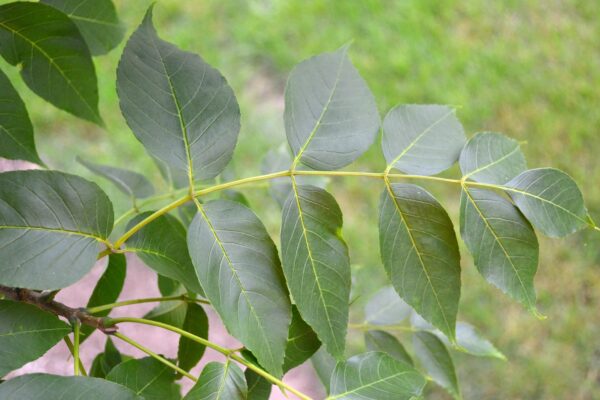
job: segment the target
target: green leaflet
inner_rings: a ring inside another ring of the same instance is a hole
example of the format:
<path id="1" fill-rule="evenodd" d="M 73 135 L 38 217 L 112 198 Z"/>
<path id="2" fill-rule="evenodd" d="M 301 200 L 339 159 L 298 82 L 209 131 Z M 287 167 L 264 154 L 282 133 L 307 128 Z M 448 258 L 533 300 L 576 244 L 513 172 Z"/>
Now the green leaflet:
<path id="1" fill-rule="evenodd" d="M 186 319 L 188 307 L 187 301 L 181 300 L 175 300 L 173 301 L 169 301 L 161 302 L 144 316 L 144 318 L 164 323 L 175 326 L 182 329 Z M 169 278 L 166 278 L 161 275 L 157 275 L 159 290 L 162 296 L 171 296 L 182 295 L 186 293 L 184 286 L 178 282 Z"/>
<path id="2" fill-rule="evenodd" d="M 123 361 L 123 357 L 114 344 L 110 337 L 107 337 L 105 345 L 104 352 L 97 354 L 93 361 L 89 372 L 89 376 L 101 378 L 105 378 L 112 369 L 118 365 Z"/>
<path id="3" fill-rule="evenodd" d="M 160 274 L 175 280 L 186 286 L 189 290 L 195 293 L 203 293 L 200 283 L 187 249 L 186 231 L 182 224 L 173 215 L 166 214 L 161 216 L 142 228 L 127 240 L 126 245 L 128 249 L 136 252 L 146 265 Z M 145 212 L 130 221 L 127 228 L 129 229 L 153 213 Z"/>
<path id="4" fill-rule="evenodd" d="M 284 119 L 287 138 L 295 157 L 312 169 L 335 170 L 351 163 L 371 146 L 379 129 L 380 119 L 374 98 L 366 83 L 351 63 L 347 55 L 348 45 L 334 52 L 321 54 L 298 64 L 290 74 L 285 91 L 285 104 Z"/>
<path id="5" fill-rule="evenodd" d="M 222 75 L 197 55 L 183 51 L 159 38 L 152 24 L 152 8 L 150 8 L 139 28 L 133 33 L 124 50 L 117 71 L 117 86 L 121 110 L 128 124 L 138 139 L 152 155 L 160 159 L 172 168 L 188 172 L 188 184 L 196 180 L 212 178 L 219 174 L 230 160 L 236 143 L 240 127 L 240 111 L 233 92 Z"/>
<path id="6" fill-rule="evenodd" d="M 42 0 L 40 1 L 60 10 L 69 16 L 72 21 L 77 25 L 90 50 L 93 55 L 101 55 L 107 53 L 119 44 L 123 37 L 124 33 L 124 28 L 118 19 L 114 5 L 111 0 L 94 0 L 93 2 L 88 0 Z"/>
<path id="7" fill-rule="evenodd" d="M 365 322 L 374 325 L 395 325 L 400 323 L 406 319 L 410 314 L 412 310 L 398 295 L 393 286 L 385 286 L 378 291 L 368 302 L 365 307 Z"/>
<path id="8" fill-rule="evenodd" d="M 52 7 L 43 4 L 30 2 L 14 2 L 0 6 L 0 54 L 12 65 L 20 65 L 21 76 L 31 90 L 57 107 L 86 120 L 102 125 L 102 120 L 98 111 L 98 94 L 96 74 L 89 50 L 77 27 L 66 15 Z"/>
<path id="9" fill-rule="evenodd" d="M 467 322 L 457 321 L 456 326 L 456 344 L 458 349 L 472 355 L 482 357 L 491 357 L 506 360 L 506 358 L 491 342 L 480 334 L 476 328 Z M 411 325 L 415 328 L 419 330 L 427 331 L 434 334 L 446 345 L 452 345 L 447 337 L 440 331 L 423 319 L 417 314 L 413 312 L 411 316 Z"/>
<path id="10" fill-rule="evenodd" d="M 71 331 L 70 327 L 55 316 L 43 311 L 32 305 L 6 300 L 0 300 L 0 378 L 11 371 L 19 368 L 29 362 L 35 360 L 44 354 Z"/>
<path id="11" fill-rule="evenodd" d="M 539 247 L 535 233 L 531 225 L 513 204 L 504 197 L 491 191 L 464 187 L 461 198 L 461 215 L 460 219 L 461 235 L 473 257 L 476 266 L 485 279 L 521 303 L 532 312 L 536 312 L 536 297 L 534 287 L 534 277 L 537 270 Z"/>
<path id="12" fill-rule="evenodd" d="M 106 377 L 106 380 L 120 384 L 132 390 L 138 395 L 143 396 L 144 400 L 177 400 L 181 399 L 180 390 L 179 385 L 175 384 L 176 375 L 173 369 L 151 357 L 146 358 L 126 360 L 112 369 Z"/>
<path id="13" fill-rule="evenodd" d="M 0 69 L 0 156 L 9 159 L 26 160 L 40 165 L 44 165 L 39 156 L 35 145 L 33 128 L 26 107 L 18 93 L 13 86 L 6 75 Z"/>
<path id="14" fill-rule="evenodd" d="M 383 352 L 396 359 L 397 360 L 405 362 L 410 365 L 414 365 L 412 359 L 404 347 L 396 337 L 387 332 L 378 330 L 373 330 L 365 332 L 365 342 L 367 350 Z"/>
<path id="15" fill-rule="evenodd" d="M 252 370 L 247 367 L 244 372 L 244 376 L 247 383 L 247 400 L 269 400 L 272 388 L 272 384 L 267 380 Z"/>
<path id="16" fill-rule="evenodd" d="M 281 376 L 285 349 L 291 317 L 291 307 L 276 248 L 262 223 L 251 210 L 239 203 L 225 200 L 216 200 L 198 206 L 199 212 L 190 225 L 188 232 L 188 244 L 194 265 L 207 297 L 220 316 L 229 332 L 238 339 L 255 355 L 262 366 L 275 375 Z"/>
<path id="17" fill-rule="evenodd" d="M 131 171 L 125 169 L 88 162 L 78 157 L 77 161 L 83 165 L 92 172 L 101 176 L 111 181 L 119 190 L 133 198 L 143 198 L 151 196 L 154 194 L 154 187 L 144 175 Z"/>
<path id="18" fill-rule="evenodd" d="M 379 226 L 380 250 L 384 266 L 393 285 L 400 296 L 423 317 L 432 323 L 453 341 L 455 336 L 455 324 L 460 294 L 460 256 L 457 242 L 452 223 L 446 212 L 433 196 L 420 187 L 410 184 L 388 184 L 381 197 Z"/>
<path id="19" fill-rule="evenodd" d="M 244 375 L 240 368 L 235 364 L 229 361 L 224 364 L 216 362 L 210 362 L 204 368 L 197 383 L 184 398 L 183 400 L 246 400 L 248 390 Z"/>
<path id="20" fill-rule="evenodd" d="M 378 400 L 382 399 L 407 400 L 420 396 L 426 381 L 413 367 L 404 362 L 396 360 L 385 353 L 377 352 L 370 352 L 351 357 L 347 361 L 338 363 L 331 377 L 330 390 L 330 395 L 326 400 Z"/>
<path id="21" fill-rule="evenodd" d="M 434 381 L 446 389 L 455 399 L 461 399 L 460 391 L 453 362 L 446 347 L 440 339 L 432 333 L 423 331 L 413 334 L 413 346 L 416 356 L 420 362 Z"/>
<path id="22" fill-rule="evenodd" d="M 496 184 L 504 184 L 527 169 L 525 158 L 518 142 L 499 133 L 489 132 L 483 132 L 477 134 L 469 140 L 463 149 L 460 156 L 459 163 L 463 176 L 478 182 L 482 182 Z"/>
<path id="23" fill-rule="evenodd" d="M 336 361 L 326 350 L 324 345 L 311 357 L 311 362 L 316 373 L 319 379 L 323 385 L 327 393 L 329 393 L 331 377 L 336 366 Z"/>
<path id="24" fill-rule="evenodd" d="M 434 105 L 399 105 L 388 112 L 383 123 L 382 149 L 389 168 L 394 168 L 408 174 L 429 175 L 434 175 L 447 169 L 458 160 L 462 148 L 466 140 L 462 125 L 456 117 L 454 110 L 446 106 Z"/>
<path id="25" fill-rule="evenodd" d="M 57 289 L 65 287 L 79 280 L 93 267 L 99 251 L 105 248 L 105 242 L 113 227 L 113 210 L 111 202 L 98 186 L 77 176 L 54 171 L 29 170 L 8 172 L 0 174 L 0 263 L 0 284 L 31 289 Z"/>
<path id="26" fill-rule="evenodd" d="M 126 275 L 126 259 L 124 254 L 109 254 L 107 267 L 102 275 L 99 279 L 88 301 L 86 308 L 94 307 L 112 303 L 117 301 L 123 287 Z M 88 325 L 82 325 L 80 333 L 80 342 L 84 342 L 95 329 Z M 110 313 L 110 309 L 93 314 L 99 317 L 107 316 Z"/>
<path id="27" fill-rule="evenodd" d="M 209 326 L 208 318 L 204 310 L 200 305 L 193 303 L 188 303 L 187 310 L 182 329 L 195 335 L 204 338 L 208 338 Z M 194 367 L 201 359 L 205 351 L 205 345 L 195 342 L 185 337 L 181 336 L 179 340 L 178 351 L 177 355 L 179 367 L 187 371 Z"/>
<path id="28" fill-rule="evenodd" d="M 334 198 L 325 190 L 312 186 L 297 186 L 294 182 L 294 189 L 285 203 L 282 214 L 281 244 L 283 267 L 289 289 L 302 317 L 313 329 L 332 355 L 338 359 L 343 357 L 348 320 L 349 298 L 351 281 L 348 248 L 339 233 L 342 227 L 342 213 Z"/>
<path id="29" fill-rule="evenodd" d="M 300 365 L 310 358 L 319 348 L 321 344 L 316 334 L 308 324 L 301 317 L 296 306 L 292 306 L 292 318 L 289 330 L 283 367 L 284 373 Z"/>
<path id="30" fill-rule="evenodd" d="M 507 190 L 514 202 L 536 229 L 540 230 L 544 234 L 550 237 L 562 237 L 581 229 L 590 223 L 589 217 L 580 190 L 570 176 L 559 170 L 551 168 L 539 168 L 525 171 L 506 184 Z"/>
<path id="31" fill-rule="evenodd" d="M 146 400 L 142 397 L 138 396 L 131 390 L 121 385 L 98 378 L 75 376 L 61 376 L 46 374 L 36 373 L 17 377 L 5 382 L 0 385 L 0 398 L 3 400 L 48 399 L 57 400 L 82 400 L 82 392 L 87 400 Z"/>

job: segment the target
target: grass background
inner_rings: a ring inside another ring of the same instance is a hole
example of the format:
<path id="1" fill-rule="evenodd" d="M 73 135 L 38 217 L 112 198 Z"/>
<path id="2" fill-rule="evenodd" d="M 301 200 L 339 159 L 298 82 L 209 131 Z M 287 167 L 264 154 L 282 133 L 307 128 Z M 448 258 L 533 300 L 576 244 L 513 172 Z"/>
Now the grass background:
<path id="1" fill-rule="evenodd" d="M 241 1 L 206 0 L 198 1 L 158 0 L 155 10 L 155 23 L 162 37 L 186 50 L 199 53 L 227 77 L 240 102 L 243 126 L 233 160 L 239 177 L 258 174 L 263 154 L 285 142 L 282 119 L 282 96 L 287 74 L 301 60 L 352 41 L 350 56 L 374 92 L 382 116 L 397 103 L 436 103 L 455 105 L 469 136 L 484 129 L 502 132 L 523 142 L 530 167 L 552 166 L 565 170 L 579 182 L 592 216 L 600 221 L 600 138 L 600 2 L 585 0 L 444 1 L 422 0 L 385 1 L 265 0 Z M 558 241 L 540 237 L 541 255 L 536 283 L 540 310 L 549 317 L 541 322 L 486 283 L 473 268 L 472 261 L 463 245 L 463 287 L 459 318 L 473 323 L 507 355 L 509 362 L 481 359 L 453 353 L 466 399 L 600 399 L 600 235 L 585 231 Z M 11 66 L 0 60 L 0 68 L 8 73 L 24 98 L 35 126 L 39 153 L 54 168 L 76 172 L 96 180 L 74 161 L 76 155 L 95 161 L 136 169 L 152 177 L 160 188 L 157 169 L 128 129 L 119 111 L 115 88 L 115 70 L 123 45 L 96 60 L 100 94 L 100 110 L 108 126 L 106 131 L 59 111 L 30 93 Z M 361 304 L 386 280 L 379 259 L 376 223 L 378 194 L 381 189 L 374 182 L 346 179 L 332 181 L 330 187 L 345 212 L 345 236 L 349 244 L 356 284 L 353 320 L 361 321 Z M 278 232 L 279 210 L 263 191 L 249 189 L 245 193 L 275 236 Z M 150 0 L 114 1 L 129 34 L 140 22 Z M 447 207 L 454 221 L 458 221 L 458 188 L 426 185 Z M 349 169 L 379 171 L 384 167 L 378 143 Z M 99 181 L 116 203 L 118 213 L 128 208 L 127 202 L 104 181 Z M 358 333 L 351 333 L 349 353 L 361 351 L 362 339 Z M 447 399 L 443 391 L 430 387 L 427 398 Z M 457 174 L 456 168 L 446 174 Z"/>

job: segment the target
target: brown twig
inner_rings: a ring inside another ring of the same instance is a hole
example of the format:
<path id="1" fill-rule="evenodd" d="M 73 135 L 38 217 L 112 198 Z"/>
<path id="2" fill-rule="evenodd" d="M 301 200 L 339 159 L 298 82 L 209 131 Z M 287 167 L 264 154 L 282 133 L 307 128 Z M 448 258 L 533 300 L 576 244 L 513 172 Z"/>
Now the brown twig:
<path id="1" fill-rule="evenodd" d="M 84 309 L 78 309 L 69 307 L 57 301 L 53 300 L 53 293 L 49 293 L 39 292 L 27 289 L 13 288 L 0 285 L 0 293 L 10 300 L 24 302 L 35 306 L 43 310 L 65 318 L 71 322 L 77 320 L 82 324 L 90 326 L 101 331 L 106 334 L 111 334 L 117 331 L 117 326 L 106 326 L 104 317 L 96 317 L 90 314 Z"/>

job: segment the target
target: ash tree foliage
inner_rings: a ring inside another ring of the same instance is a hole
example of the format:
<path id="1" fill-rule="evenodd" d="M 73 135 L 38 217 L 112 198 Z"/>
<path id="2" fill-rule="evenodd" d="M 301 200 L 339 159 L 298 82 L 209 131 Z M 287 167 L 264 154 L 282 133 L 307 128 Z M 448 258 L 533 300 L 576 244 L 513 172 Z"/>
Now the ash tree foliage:
<path id="1" fill-rule="evenodd" d="M 456 350 L 483 357 L 506 359 L 471 323 L 457 320 L 461 288 L 461 239 L 483 278 L 538 317 L 534 284 L 539 252 L 537 233 L 559 238 L 585 228 L 598 229 L 586 211 L 580 189 L 566 173 L 552 168 L 528 168 L 518 142 L 496 132 L 481 132 L 468 139 L 454 109 L 443 105 L 398 105 L 381 118 L 370 88 L 350 61 L 348 46 L 302 61 L 290 74 L 285 91 L 284 120 L 289 149 L 275 149 L 265 157 L 262 175 L 236 179 L 229 168 L 240 129 L 240 111 L 234 92 L 220 72 L 200 57 L 160 38 L 152 23 L 152 7 L 126 42 L 116 73 L 120 109 L 134 135 L 155 160 L 171 191 L 157 195 L 152 182 L 140 173 L 87 160 L 79 161 L 92 172 L 106 178 L 132 200 L 132 209 L 115 220 L 111 201 L 98 185 L 70 173 L 47 169 L 36 150 L 33 130 L 26 106 L 6 75 L 0 72 L 0 157 L 36 162 L 41 169 L 0 173 L 0 372 L 2 376 L 39 357 L 63 339 L 74 356 L 74 377 L 34 374 L 9 379 L 0 384 L 0 398 L 9 400 L 29 398 L 78 399 L 267 399 L 274 384 L 294 398 L 310 398 L 281 379 L 289 370 L 311 359 L 330 399 L 411 399 L 421 397 L 430 380 L 458 399 L 462 395 L 451 352 Z M 46 0 L 38 2 L 16 2 L 0 6 L 0 56 L 19 69 L 24 82 L 35 94 L 75 116 L 102 126 L 93 57 L 108 52 L 122 40 L 123 30 L 111 0 Z M 364 322 L 350 324 L 351 261 L 343 233 L 343 213 L 323 177 L 375 179 L 381 186 L 378 226 L 381 260 L 390 284 L 374 294 L 364 310 Z M 157 274 L 161 298 L 118 300 L 127 271 L 125 253 L 134 253 Z M 266 180 L 281 212 L 281 237 L 273 238 L 237 187 Z M 167 359 L 118 331 L 122 324 L 152 325 L 179 334 L 177 358 Z M 54 300 L 54 294 L 84 277 L 99 259 L 107 265 L 86 305 L 68 306 Z M 460 193 L 459 230 L 441 203 L 424 187 L 425 183 L 455 186 Z M 381 130 L 381 149 L 387 165 L 384 171 L 364 172 L 345 169 L 377 141 Z M 239 349 L 225 348 L 208 340 L 208 307 L 218 315 L 229 333 L 244 345 Z M 79 358 L 79 348 L 96 329 L 107 335 L 105 348 L 87 370 Z M 109 317 L 112 308 L 153 301 L 158 305 L 143 317 Z M 346 346 L 347 329 L 364 330 L 365 352 L 357 354 Z M 207 363 L 198 376 L 190 372 L 208 351 L 223 354 L 223 361 Z M 121 341 L 147 354 L 138 359 L 119 352 L 113 342 Z M 455 178 L 437 176 L 458 162 L 462 176 Z M 196 383 L 183 395 L 178 380 L 189 379 Z"/>

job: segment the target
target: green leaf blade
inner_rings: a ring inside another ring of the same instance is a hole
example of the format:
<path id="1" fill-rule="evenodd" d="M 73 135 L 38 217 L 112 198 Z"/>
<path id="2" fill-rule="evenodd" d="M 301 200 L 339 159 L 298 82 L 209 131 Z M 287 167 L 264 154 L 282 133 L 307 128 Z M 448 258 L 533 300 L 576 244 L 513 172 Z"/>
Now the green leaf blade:
<path id="1" fill-rule="evenodd" d="M 0 300 L 0 377 L 40 357 L 44 354 L 71 331 L 70 327 L 55 316 L 43 311 L 32 305 L 6 300 Z"/>
<path id="2" fill-rule="evenodd" d="M 186 230 L 176 217 L 169 214 L 165 214 L 146 225 L 127 240 L 126 245 L 129 250 L 135 251 L 146 265 L 160 274 L 177 281 L 184 285 L 191 291 L 195 293 L 202 293 L 202 288 L 188 251 Z M 129 229 L 152 214 L 152 212 L 146 212 L 140 214 L 129 223 L 127 229 Z"/>
<path id="3" fill-rule="evenodd" d="M 188 184 L 196 180 L 213 178 L 220 173 L 231 159 L 240 128 L 240 111 L 235 95 L 222 75 L 197 55 L 183 51 L 158 37 L 152 23 L 152 8 L 150 8 L 141 24 L 128 41 L 117 69 L 117 86 L 121 110 L 128 124 L 138 139 L 151 154 L 177 170 L 185 171 L 188 175 Z"/>
<path id="4" fill-rule="evenodd" d="M 378 291 L 368 302 L 365 307 L 365 322 L 374 325 L 395 325 L 399 324 L 407 318 L 411 314 L 412 310 L 399 296 L 398 294 L 392 286 L 385 286 Z"/>
<path id="5" fill-rule="evenodd" d="M 292 317 L 287 342 L 283 367 L 284 373 L 300 365 L 310 358 L 319 348 L 321 344 L 316 334 L 312 329 L 302 318 L 296 306 L 292 306 Z"/>
<path id="6" fill-rule="evenodd" d="M 590 223 L 581 192 L 571 177 L 562 171 L 551 168 L 540 168 L 525 171 L 506 184 L 507 190 L 517 206 L 532 224 L 537 229 L 547 236 L 552 237 L 563 237 L 583 228 Z"/>
<path id="7" fill-rule="evenodd" d="M 284 119 L 287 138 L 295 156 L 304 164 L 313 169 L 335 170 L 351 163 L 371 146 L 379 129 L 380 119 L 373 96 L 365 82 L 351 63 L 347 55 L 348 45 L 334 52 L 318 55 L 297 65 L 291 73 L 286 86 Z"/>
<path id="8" fill-rule="evenodd" d="M 215 200 L 201 206 L 188 231 L 188 244 L 193 262 L 207 297 L 223 321 L 229 332 L 243 343 L 257 358 L 260 364 L 274 374 L 281 376 L 285 349 L 291 317 L 291 306 L 282 273 L 277 250 L 262 223 L 252 211 L 239 203 L 225 200 Z"/>
<path id="9" fill-rule="evenodd" d="M 229 362 L 225 364 L 215 362 L 211 362 L 205 366 L 199 378 L 198 382 L 182 400 L 217 400 L 221 399 L 234 400 L 246 400 L 247 396 L 248 390 L 244 374 L 236 364 Z"/>
<path id="10" fill-rule="evenodd" d="M 466 139 L 463 128 L 456 116 L 454 110 L 446 106 L 434 105 L 402 105 L 394 108 L 386 115 L 383 124 L 382 149 L 389 168 L 395 168 L 407 174 L 434 175 L 447 169 L 457 161 Z"/>
<path id="11" fill-rule="evenodd" d="M 420 187 L 410 184 L 389 184 L 381 196 L 379 228 L 380 232 L 380 250 L 385 269 L 400 297 L 422 316 L 433 324 L 453 340 L 455 336 L 455 325 L 460 295 L 460 256 L 457 242 L 452 223 L 446 212 L 433 196 Z"/>
<path id="12" fill-rule="evenodd" d="M 144 400 L 144 398 L 135 394 L 133 391 L 121 385 L 98 378 L 75 376 L 61 376 L 38 373 L 20 376 L 12 379 L 0 385 L 0 398 L 7 400 L 40 399 L 44 398 L 66 400 L 80 400 L 84 392 L 86 400 L 103 400 L 107 399 L 116 400 Z"/>
<path id="13" fill-rule="evenodd" d="M 396 337 L 387 332 L 379 330 L 374 330 L 365 332 L 365 343 L 368 351 L 377 351 L 385 353 L 397 360 L 405 362 L 410 365 L 414 365 L 412 359 L 404 347 Z"/>
<path id="14" fill-rule="evenodd" d="M 534 278 L 538 265 L 539 247 L 536 235 L 531 225 L 513 204 L 505 198 L 491 191 L 464 187 L 461 199 L 461 235 L 473 257 L 476 267 L 485 279 L 522 304 L 532 312 L 536 312 L 536 296 L 534 286 Z"/>
<path id="15" fill-rule="evenodd" d="M 331 378 L 331 391 L 328 400 L 378 400 L 384 398 L 392 398 L 398 400 L 407 400 L 420 396 L 426 381 L 413 367 L 406 363 L 396 360 L 384 353 L 378 352 L 369 352 L 352 357 L 345 362 L 338 363 Z"/>
<path id="16" fill-rule="evenodd" d="M 0 69 L 0 157 L 17 160 L 25 160 L 40 165 L 44 165 L 39 156 L 35 145 L 33 128 L 26 107 L 18 93 L 11 83 L 6 75 Z"/>
<path id="17" fill-rule="evenodd" d="M 96 74 L 89 50 L 77 27 L 64 13 L 44 4 L 29 2 L 15 2 L 0 6 L 0 53 L 11 65 L 21 65 L 21 76 L 31 90 L 57 107 L 79 117 L 101 125 L 103 124 L 98 109 L 98 92 Z"/>
<path id="18" fill-rule="evenodd" d="M 106 380 L 120 384 L 130 389 L 138 395 L 142 396 L 146 400 L 178 400 L 181 398 L 179 386 L 175 383 L 176 375 L 173 369 L 166 365 L 151 357 L 127 360 L 121 363 L 112 369 L 106 377 Z"/>
<path id="19" fill-rule="evenodd" d="M 113 253 L 109 255 L 107 267 L 102 275 L 99 279 L 87 303 L 86 308 L 94 307 L 112 303 L 117 301 L 123 287 L 126 275 L 126 257 L 122 254 Z M 94 331 L 94 328 L 88 325 L 82 325 L 80 332 L 80 341 L 81 343 L 88 338 L 90 334 Z M 103 317 L 108 315 L 111 310 L 106 310 L 93 314 L 98 317 Z"/>
<path id="20" fill-rule="evenodd" d="M 340 360 L 343 356 L 348 319 L 350 287 L 351 282 L 349 257 L 347 246 L 339 234 L 343 224 L 341 211 L 335 199 L 326 191 L 317 187 L 294 184 L 294 190 L 289 196 L 283 208 L 281 236 L 283 268 L 291 294 L 303 319 L 311 326 L 332 355 Z"/>
<path id="21" fill-rule="evenodd" d="M 56 8 L 67 14 L 78 27 L 90 50 L 93 55 L 101 55 L 107 53 L 118 45 L 123 38 L 124 32 L 124 28 L 118 18 L 114 5 L 111 0 L 95 0 L 91 2 L 87 0 L 42 0 L 41 2 Z"/>
<path id="22" fill-rule="evenodd" d="M 99 251 L 105 247 L 107 238 L 113 227 L 113 210 L 111 202 L 97 185 L 76 176 L 53 171 L 30 170 L 8 172 L 0 174 L 0 260 L 0 285 L 42 290 L 46 289 L 51 290 L 63 288 L 77 281 L 87 273 L 94 265 Z"/>
<path id="23" fill-rule="evenodd" d="M 203 308 L 199 305 L 194 303 L 187 304 L 186 316 L 183 325 L 183 330 L 208 340 L 209 324 L 208 318 Z M 181 336 L 179 342 L 177 355 L 179 367 L 187 371 L 194 367 L 201 359 L 205 351 L 205 345 Z"/>
<path id="24" fill-rule="evenodd" d="M 482 182 L 496 184 L 504 184 L 527 169 L 525 158 L 521 150 L 518 142 L 499 133 L 489 132 L 483 132 L 477 134 L 469 140 L 463 149 L 460 156 L 459 163 L 463 176 L 478 182 Z"/>
<path id="25" fill-rule="evenodd" d="M 461 395 L 453 362 L 447 349 L 443 342 L 433 333 L 423 331 L 413 334 L 413 345 L 416 356 L 433 380 L 448 391 L 454 398 L 460 399 Z"/>
<path id="26" fill-rule="evenodd" d="M 144 175 L 124 169 L 105 165 L 97 164 L 77 158 L 78 162 L 86 167 L 90 171 L 107 179 L 113 183 L 119 190 L 133 198 L 143 198 L 151 196 L 154 194 L 154 187 Z"/>

